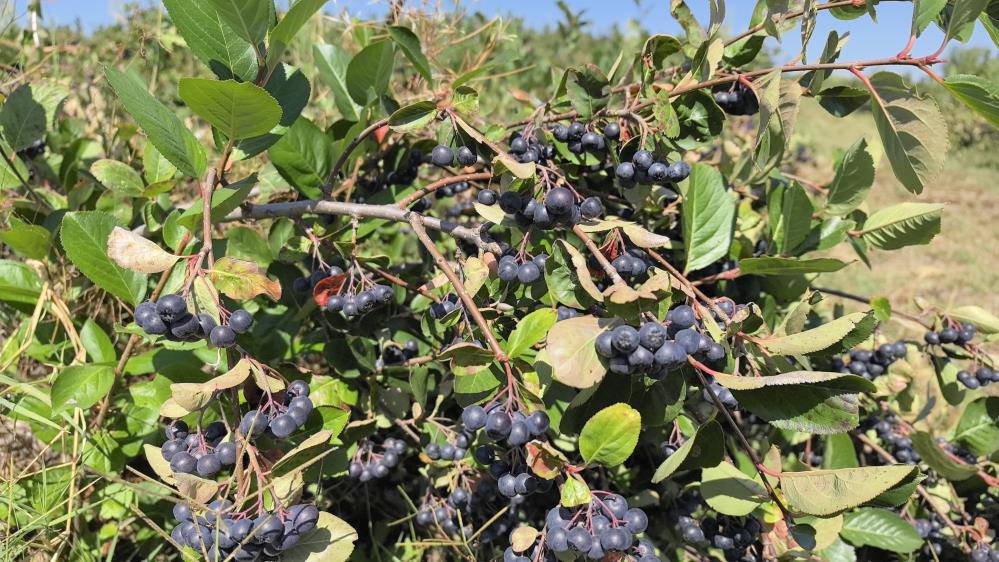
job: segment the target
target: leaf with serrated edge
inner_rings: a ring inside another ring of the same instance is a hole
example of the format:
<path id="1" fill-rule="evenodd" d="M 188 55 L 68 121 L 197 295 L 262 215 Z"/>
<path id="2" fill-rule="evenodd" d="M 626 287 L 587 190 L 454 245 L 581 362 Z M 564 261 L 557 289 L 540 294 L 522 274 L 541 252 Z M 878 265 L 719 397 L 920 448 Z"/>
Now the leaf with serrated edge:
<path id="1" fill-rule="evenodd" d="M 603 332 L 617 326 L 619 321 L 612 319 L 602 319 L 588 315 L 569 319 L 556 323 L 548 334 L 546 347 L 555 379 L 562 383 L 575 388 L 588 388 L 598 383 L 606 373 L 606 368 L 595 350 L 595 339 Z"/>
<path id="2" fill-rule="evenodd" d="M 579 436 L 579 453 L 587 462 L 612 467 L 623 463 L 631 454 L 637 444 L 641 428 L 641 417 L 638 411 L 627 404 L 619 403 L 603 409 L 587 421 Z"/>
<path id="3" fill-rule="evenodd" d="M 178 490 L 184 497 L 193 499 L 197 503 L 204 504 L 211 500 L 215 496 L 218 491 L 218 484 L 213 480 L 207 480 L 191 474 L 179 473 L 174 475 Z"/>
<path id="4" fill-rule="evenodd" d="M 727 461 L 702 471 L 701 484 L 701 492 L 707 504 L 720 513 L 736 516 L 743 516 L 747 515 L 769 499 L 766 489 L 761 483 L 747 476 Z"/>
<path id="5" fill-rule="evenodd" d="M 827 194 L 826 213 L 837 216 L 846 216 L 861 205 L 873 185 L 875 174 L 875 164 L 873 158 L 867 148 L 866 139 L 861 138 L 845 152 L 837 168 L 833 182 L 829 185 Z"/>
<path id="6" fill-rule="evenodd" d="M 165 271 L 171 267 L 180 257 L 166 252 L 155 243 L 134 232 L 116 226 L 109 236 L 107 249 L 109 257 L 119 266 L 139 273 L 155 273 Z"/>
<path id="7" fill-rule="evenodd" d="M 572 477 L 566 479 L 562 486 L 560 494 L 560 504 L 565 507 L 574 507 L 591 503 L 592 495 L 587 485 L 581 479 L 580 475 L 572 475 Z"/>
<path id="8" fill-rule="evenodd" d="M 509 336 L 505 351 L 510 358 L 518 357 L 535 344 L 544 339 L 551 328 L 556 322 L 557 314 L 555 310 L 550 308 L 544 308 L 530 313 L 519 321 L 517 326 Z"/>
<path id="9" fill-rule="evenodd" d="M 879 96 L 872 96 L 872 114 L 888 159 L 896 176 L 906 189 L 915 194 L 921 193 L 925 184 L 939 172 L 949 145 L 946 124 L 935 102 L 930 98 L 923 98 L 912 94 L 913 90 L 899 75 L 880 71 L 871 77 L 870 81 Z"/>
<path id="10" fill-rule="evenodd" d="M 302 465 L 312 461 L 310 457 L 317 456 L 317 453 L 322 454 L 319 449 L 326 448 L 333 435 L 331 431 L 325 430 L 320 430 L 310 436 L 297 446 L 288 452 L 279 460 L 274 464 L 271 470 L 276 475 L 280 476 L 299 469 Z"/>
<path id="11" fill-rule="evenodd" d="M 943 205 L 937 204 L 906 202 L 882 209 L 870 216 L 864 224 L 861 233 L 865 242 L 882 250 L 893 250 L 908 246 L 928 244 L 940 231 Z"/>
<path id="12" fill-rule="evenodd" d="M 725 188 L 720 172 L 713 167 L 698 163 L 693 165 L 683 202 L 683 230 L 687 251 L 685 272 L 701 269 L 707 266 L 728 254 L 732 239 L 736 208 L 736 202 Z"/>
<path id="13" fill-rule="evenodd" d="M 979 456 L 990 457 L 999 447 L 999 397 L 991 396 L 977 398 L 966 406 L 951 440 L 963 443 L 974 453 Z"/>
<path id="14" fill-rule="evenodd" d="M 184 78 L 180 80 L 178 93 L 193 111 L 231 139 L 244 139 L 266 134 L 279 124 L 283 112 L 277 100 L 264 89 L 254 84 L 229 80 L 223 81 L 193 78 Z"/>
<path id="15" fill-rule="evenodd" d="M 818 516 L 829 516 L 863 504 L 873 499 L 905 479 L 918 469 L 911 465 L 892 465 L 851 468 L 832 470 L 815 470 L 803 472 L 782 472 L 779 478 L 782 491 L 791 508 L 801 513 Z"/>
<path id="16" fill-rule="evenodd" d="M 758 345 L 777 355 L 806 355 L 824 350 L 834 345 L 843 339 L 871 314 L 870 312 L 858 312 L 843 316 L 816 328 L 788 336 L 757 340 Z"/>
<path id="17" fill-rule="evenodd" d="M 223 257 L 215 263 L 214 267 L 208 272 L 208 276 L 219 291 L 236 300 L 248 300 L 264 293 L 275 301 L 280 300 L 282 291 L 280 283 L 266 277 L 255 263 L 228 257 Z"/>
<path id="18" fill-rule="evenodd" d="M 60 232 L 61 241 L 67 255 L 83 274 L 96 284 L 113 295 L 135 305 L 140 302 L 146 291 L 146 276 L 122 268 L 113 263 L 107 254 L 107 241 L 115 227 L 115 218 L 108 214 L 97 210 L 84 212 L 70 212 L 64 216 Z"/>

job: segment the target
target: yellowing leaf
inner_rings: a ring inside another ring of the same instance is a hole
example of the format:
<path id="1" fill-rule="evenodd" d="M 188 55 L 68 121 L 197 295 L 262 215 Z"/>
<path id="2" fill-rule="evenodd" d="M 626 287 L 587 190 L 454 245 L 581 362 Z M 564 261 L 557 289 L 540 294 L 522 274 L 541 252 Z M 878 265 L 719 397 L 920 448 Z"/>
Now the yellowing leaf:
<path id="1" fill-rule="evenodd" d="M 220 258 L 208 273 L 209 277 L 217 289 L 231 298 L 238 300 L 246 300 L 251 299 L 261 294 L 265 294 L 276 301 L 280 299 L 282 291 L 280 283 L 266 277 L 260 270 L 259 266 L 253 262 L 227 257 Z"/>
<path id="2" fill-rule="evenodd" d="M 171 267 L 180 257 L 166 252 L 155 243 L 129 230 L 119 227 L 115 227 L 109 236 L 107 244 L 108 255 L 118 266 L 135 272 L 148 274 L 165 271 Z"/>

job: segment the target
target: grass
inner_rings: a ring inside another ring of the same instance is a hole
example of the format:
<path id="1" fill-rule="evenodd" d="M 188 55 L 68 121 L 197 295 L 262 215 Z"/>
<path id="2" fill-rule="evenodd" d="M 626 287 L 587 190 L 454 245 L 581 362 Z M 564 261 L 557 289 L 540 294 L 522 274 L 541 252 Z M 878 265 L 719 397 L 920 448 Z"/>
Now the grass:
<path id="1" fill-rule="evenodd" d="M 999 310 L 999 232 L 996 226 L 996 214 L 999 209 L 999 171 L 973 163 L 985 161 L 980 155 L 960 152 L 952 149 L 946 157 L 943 170 L 918 197 L 906 191 L 895 178 L 886 159 L 880 158 L 874 186 L 865 205 L 868 213 L 898 203 L 910 201 L 945 203 L 941 232 L 928 246 L 916 246 L 894 251 L 870 250 L 870 258 L 874 268 L 869 269 L 859 260 L 835 274 L 828 274 L 821 279 L 822 285 L 870 297 L 888 296 L 896 310 L 918 311 L 913 301 L 918 297 L 942 309 L 974 303 L 988 310 Z M 844 150 L 864 136 L 875 154 L 882 150 L 870 113 L 857 112 L 844 118 L 834 118 L 809 98 L 803 100 L 794 141 L 810 148 L 816 160 L 798 169 L 800 175 L 825 184 L 833 178 L 833 159 L 836 152 Z M 856 260 L 856 254 L 842 246 L 831 255 L 846 260 Z"/>

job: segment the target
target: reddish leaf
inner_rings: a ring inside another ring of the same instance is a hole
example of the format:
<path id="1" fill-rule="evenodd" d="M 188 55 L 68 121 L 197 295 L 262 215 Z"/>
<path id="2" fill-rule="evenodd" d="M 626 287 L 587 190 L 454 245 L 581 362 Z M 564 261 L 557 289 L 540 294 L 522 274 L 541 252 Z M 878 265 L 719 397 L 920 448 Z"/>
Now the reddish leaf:
<path id="1" fill-rule="evenodd" d="M 313 290 L 313 297 L 315 301 L 321 308 L 325 308 L 328 298 L 331 296 L 339 293 L 348 277 L 346 273 L 330 276 L 317 283 Z"/>

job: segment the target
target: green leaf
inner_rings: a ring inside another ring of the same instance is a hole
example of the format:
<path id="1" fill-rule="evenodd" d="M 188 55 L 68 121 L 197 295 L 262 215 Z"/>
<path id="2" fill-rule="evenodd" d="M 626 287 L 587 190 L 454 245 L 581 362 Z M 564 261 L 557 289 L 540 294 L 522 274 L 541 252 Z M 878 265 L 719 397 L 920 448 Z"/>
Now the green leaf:
<path id="1" fill-rule="evenodd" d="M 940 231 L 942 213 L 944 206 L 940 204 L 905 202 L 878 211 L 868 218 L 861 231 L 864 241 L 872 246 L 885 250 L 894 250 L 908 246 L 928 244 Z"/>
<path id="2" fill-rule="evenodd" d="M 726 189 L 720 172 L 714 167 L 698 163 L 694 164 L 684 193 L 682 218 L 684 238 L 687 250 L 685 272 L 704 268 L 727 255 L 732 241 L 737 202 Z"/>
<path id="3" fill-rule="evenodd" d="M 51 394 L 51 404 L 54 412 L 60 411 L 69 406 L 73 406 L 85 409 L 95 404 L 109 393 L 114 381 L 114 371 L 111 365 L 88 364 L 69 366 L 60 371 L 52 385 Z"/>
<path id="4" fill-rule="evenodd" d="M 999 397 L 991 396 L 976 398 L 966 406 L 951 440 L 965 444 L 978 457 L 989 457 L 999 449 Z"/>
<path id="5" fill-rule="evenodd" d="M 334 103 L 344 119 L 355 121 L 359 120 L 360 108 L 352 99 L 347 86 L 347 71 L 350 60 L 350 54 L 337 45 L 325 44 L 313 45 L 313 55 L 321 78 L 332 91 Z"/>
<path id="6" fill-rule="evenodd" d="M 835 178 L 828 188 L 827 199 L 825 210 L 828 214 L 836 216 L 844 216 L 848 215 L 862 204 L 873 185 L 875 174 L 875 168 L 873 159 L 868 150 L 866 139 L 862 138 L 851 146 L 843 156 L 837 168 Z"/>
<path id="7" fill-rule="evenodd" d="M 226 79 L 235 77 L 243 81 L 254 81 L 258 72 L 257 56 L 253 45 L 238 34 L 226 23 L 213 6 L 203 0 L 162 0 L 170 18 L 194 55 L 220 78 Z"/>
<path id="8" fill-rule="evenodd" d="M 321 9 L 328 0 L 297 0 L 270 33 L 270 45 L 268 51 L 268 67 L 273 68 L 284 54 L 284 50 L 291 42 L 294 37 L 313 15 Z"/>
<path id="9" fill-rule="evenodd" d="M 592 498 L 592 494 L 584 481 L 583 483 L 578 476 L 567 478 L 563 484 L 560 493 L 560 504 L 565 507 L 573 507 L 590 504 Z"/>
<path id="10" fill-rule="evenodd" d="M 821 107 L 831 114 L 837 117 L 845 117 L 866 104 L 871 99 L 868 91 L 863 89 L 849 86 L 833 86 L 823 90 L 814 96 Z"/>
<path id="11" fill-rule="evenodd" d="M 986 7 L 990 0 L 955 0 L 951 9 L 945 35 L 945 42 L 950 40 L 963 34 L 966 26 L 973 26 L 975 21 Z"/>
<path id="12" fill-rule="evenodd" d="M 111 190 L 130 197 L 140 197 L 143 193 L 144 185 L 141 177 L 138 172 L 126 164 L 114 160 L 102 159 L 94 162 L 91 166 L 90 171 L 103 186 Z"/>
<path id="13" fill-rule="evenodd" d="M 923 0 L 914 3 L 912 23 L 910 30 L 912 36 L 919 37 L 928 25 L 936 19 L 947 4 L 947 0 Z"/>
<path id="14" fill-rule="evenodd" d="M 348 560 L 354 549 L 354 544 L 358 537 L 357 533 L 349 524 L 337 517 L 326 512 L 320 512 L 316 528 L 302 536 L 301 540 L 293 547 L 283 552 L 280 559 L 284 562 L 344 562 Z"/>
<path id="15" fill-rule="evenodd" d="M 230 139 L 245 139 L 267 133 L 279 123 L 282 115 L 282 110 L 276 99 L 263 89 L 251 83 L 229 80 L 223 81 L 193 78 L 182 78 L 179 85 L 179 95 L 192 110 L 207 121 Z"/>
<path id="16" fill-rule="evenodd" d="M 41 140 L 45 135 L 47 123 L 45 109 L 40 103 L 33 98 L 32 86 L 26 83 L 21 85 L 8 95 L 0 111 L 0 126 L 3 130 L 4 138 L 14 151 L 19 151 L 30 146 L 36 141 Z"/>
<path id="17" fill-rule="evenodd" d="M 925 184 L 939 172 L 948 148 L 947 126 L 935 102 L 930 98 L 919 97 L 911 92 L 915 90 L 898 75 L 880 71 L 869 79 L 879 96 L 872 98 L 872 113 L 888 159 L 896 176 L 906 189 L 916 194 L 921 193 Z"/>
<path id="18" fill-rule="evenodd" d="M 257 174 L 252 174 L 246 178 L 228 185 L 224 188 L 218 189 L 213 192 L 211 202 L 211 218 L 213 223 L 219 221 L 242 204 L 257 181 Z M 203 200 L 199 197 L 177 220 L 178 224 L 192 231 L 200 231 L 203 214 Z"/>
<path id="19" fill-rule="evenodd" d="M 365 105 L 371 100 L 386 93 L 393 69 L 394 63 L 394 49 L 391 41 L 383 40 L 371 43 L 352 58 L 347 66 L 346 75 L 346 86 L 351 98 L 359 105 Z"/>
<path id="20" fill-rule="evenodd" d="M 41 292 L 42 282 L 36 271 L 26 264 L 8 260 L 0 260 L 0 301 L 30 304 L 35 304 Z"/>
<path id="21" fill-rule="evenodd" d="M 941 476 L 948 480 L 955 481 L 965 480 L 977 474 L 978 468 L 974 466 L 960 463 L 949 456 L 937 445 L 934 439 L 928 432 L 919 431 L 911 436 L 913 446 L 926 464 Z"/>
<path id="22" fill-rule="evenodd" d="M 875 498 L 907 478 L 918 469 L 912 465 L 892 465 L 890 466 L 875 466 L 829 470 L 814 470 L 802 472 L 782 472 L 779 477 L 781 489 L 790 506 L 794 510 L 808 515 L 823 516 L 833 515 L 860 505 Z"/>
<path id="23" fill-rule="evenodd" d="M 592 387 L 603 379 L 607 371 L 605 366 L 596 352 L 595 345 L 596 338 L 603 332 L 616 326 L 619 322 L 614 319 L 604 319 L 588 315 L 568 319 L 556 323 L 548 334 L 546 348 L 555 379 L 568 386 L 580 389 Z"/>
<path id="24" fill-rule="evenodd" d="M 145 131 L 151 143 L 172 163 L 185 174 L 192 177 L 200 177 L 205 171 L 207 160 L 205 151 L 191 132 L 180 120 L 173 111 L 169 110 L 148 93 L 145 86 L 137 75 L 118 71 L 109 67 L 104 70 L 108 80 L 121 102 L 136 121 Z"/>
<path id="25" fill-rule="evenodd" d="M 869 312 L 858 312 L 849 314 L 815 328 L 802 332 L 785 336 L 759 340 L 757 343 L 775 355 L 804 355 L 821 352 L 829 349 L 840 342 L 871 316 Z"/>
<path id="26" fill-rule="evenodd" d="M 837 259 L 831 258 L 820 258 L 810 259 L 788 258 L 766 256 L 757 258 L 747 258 L 739 261 L 739 267 L 742 274 L 765 275 L 795 275 L 811 273 L 837 272 L 848 264 Z"/>
<path id="27" fill-rule="evenodd" d="M 436 104 L 432 101 L 421 101 L 403 107 L 393 112 L 389 119 L 389 124 L 392 129 L 399 132 L 409 132 L 421 129 L 430 124 L 436 116 L 438 112 Z"/>
<path id="28" fill-rule="evenodd" d="M 999 88 L 996 83 L 975 75 L 951 75 L 946 78 L 943 84 L 952 95 L 971 109 L 979 114 L 995 127 L 999 128 Z"/>
<path id="29" fill-rule="evenodd" d="M 948 316 L 955 320 L 974 324 L 981 333 L 989 335 L 999 333 L 999 318 L 986 310 L 977 306 L 969 305 L 955 308 L 947 311 Z"/>
<path id="30" fill-rule="evenodd" d="M 641 429 L 641 417 L 638 411 L 625 403 L 619 403 L 603 409 L 587 421 L 579 436 L 579 452 L 586 462 L 612 467 L 623 463 L 628 459 L 636 447 Z"/>
<path id="31" fill-rule="evenodd" d="M 51 246 L 51 232 L 42 226 L 24 223 L 16 224 L 12 224 L 12 229 L 0 231 L 0 241 L 22 256 L 32 259 L 41 260 L 46 257 Z"/>
<path id="32" fill-rule="evenodd" d="M 28 180 L 29 172 L 24 162 L 19 158 L 14 158 L 12 162 L 0 157 L 0 189 L 5 189 L 18 188 L 22 186 L 22 179 Z M 0 144 L 8 154 L 13 152 L 6 143 L 0 140 Z"/>
<path id="33" fill-rule="evenodd" d="M 264 41 L 273 15 L 273 0 L 206 0 L 209 4 L 215 8 L 219 17 L 223 21 L 242 38 L 252 45 L 256 45 Z"/>
<path id="34" fill-rule="evenodd" d="M 334 150 L 330 138 L 317 126 L 305 117 L 300 117 L 278 142 L 269 149 L 268 156 L 281 176 L 293 186 L 308 197 L 317 198 L 321 196 L 321 187 L 325 183 L 334 159 Z"/>
<path id="35" fill-rule="evenodd" d="M 841 433 L 843 434 L 833 434 L 825 436 L 825 447 L 823 452 L 822 467 L 824 469 L 855 468 L 859 465 L 853 440 L 849 434 Z"/>
<path id="36" fill-rule="evenodd" d="M 269 148 L 280 139 L 301 115 L 309 100 L 311 92 L 310 83 L 301 70 L 281 63 L 272 73 L 265 87 L 266 92 L 276 99 L 281 108 L 282 115 L 278 124 L 267 133 L 262 135 L 242 140 L 236 143 L 234 153 L 235 157 L 239 159 L 246 159 L 256 155 Z"/>
<path id="37" fill-rule="evenodd" d="M 429 63 L 422 50 L 419 37 L 412 31 L 408 28 L 403 26 L 390 26 L 388 29 L 393 40 L 400 48 L 421 75 L 431 87 L 433 85 L 433 81 Z"/>
<path id="38" fill-rule="evenodd" d="M 517 326 L 510 335 L 504 349 L 507 355 L 512 359 L 520 356 L 534 345 L 544 339 L 557 320 L 557 314 L 555 310 L 550 308 L 543 308 L 530 313 L 518 321 Z"/>
<path id="39" fill-rule="evenodd" d="M 88 356 L 96 363 L 112 363 L 118 358 L 112 343 L 109 337 L 99 325 L 91 318 L 88 317 L 79 333 L 81 342 L 87 352 Z"/>
<path id="40" fill-rule="evenodd" d="M 902 554 L 913 552 L 922 546 L 923 540 L 913 526 L 895 513 L 886 510 L 873 508 L 862 508 L 845 515 L 844 525 L 839 535 L 856 547 L 869 546 Z"/>
<path id="41" fill-rule="evenodd" d="M 811 228 L 811 220 L 814 210 L 810 200 L 801 185 L 794 181 L 788 186 L 773 190 L 769 196 L 769 214 L 771 218 L 771 225 L 772 237 L 777 246 L 777 250 L 782 254 L 789 254 L 807 238 Z"/>
<path id="42" fill-rule="evenodd" d="M 154 184 L 173 179 L 177 171 L 176 167 L 160 153 L 152 143 L 146 143 L 143 150 L 143 174 L 146 180 L 150 184 Z"/>
<path id="43" fill-rule="evenodd" d="M 593 113 L 606 107 L 609 97 L 608 80 L 600 69 L 591 63 L 581 67 L 567 69 L 565 79 L 565 86 L 568 97 L 574 109 L 579 113 L 582 118 L 589 118 Z"/>
<path id="44" fill-rule="evenodd" d="M 146 293 L 147 277 L 122 268 L 112 262 L 107 253 L 107 243 L 111 233 L 117 225 L 113 217 L 107 213 L 92 211 L 90 212 L 72 212 L 65 215 L 63 219 L 60 233 L 62 243 L 67 255 L 80 271 L 98 286 L 115 296 L 133 305 L 137 305 Z"/>
<path id="45" fill-rule="evenodd" d="M 721 427 L 716 421 L 712 419 L 698 427 L 694 435 L 686 441 L 658 467 L 652 478 L 652 483 L 658 483 L 668 478 L 677 471 L 711 467 L 715 466 L 723 460 L 725 451 L 724 442 L 724 435 Z"/>
<path id="46" fill-rule="evenodd" d="M 754 377 L 745 376 L 717 375 L 715 381 L 730 389 L 740 405 L 778 428 L 820 434 L 840 433 L 855 428 L 859 422 L 858 393 L 875 391 L 873 384 L 858 376 L 840 373 L 812 371 L 797 371 L 770 376 Z"/>
<path id="47" fill-rule="evenodd" d="M 744 474 L 729 461 L 725 461 L 702 471 L 701 480 L 701 493 L 708 506 L 722 514 L 734 516 L 743 516 L 747 515 L 770 499 L 766 489 L 759 481 Z"/>

